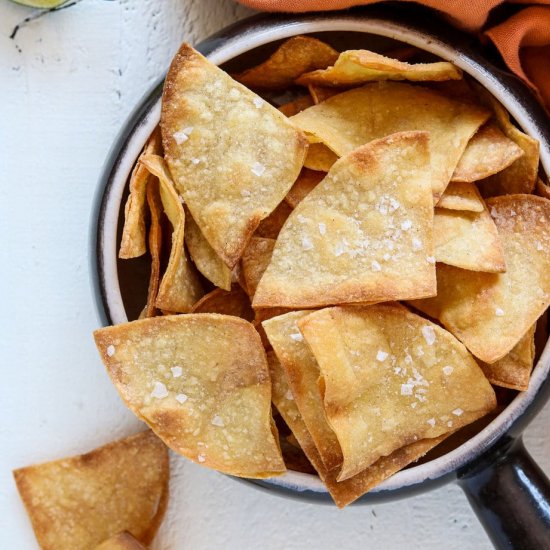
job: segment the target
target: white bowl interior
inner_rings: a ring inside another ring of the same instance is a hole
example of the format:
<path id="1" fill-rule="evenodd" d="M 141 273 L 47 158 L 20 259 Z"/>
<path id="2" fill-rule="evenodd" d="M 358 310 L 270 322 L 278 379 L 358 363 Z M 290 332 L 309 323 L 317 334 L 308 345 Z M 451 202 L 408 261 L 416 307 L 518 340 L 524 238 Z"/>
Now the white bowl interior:
<path id="1" fill-rule="evenodd" d="M 269 43 L 299 34 L 317 33 L 327 31 L 351 31 L 387 37 L 419 48 L 453 63 L 477 80 L 497 98 L 508 110 L 525 132 L 543 141 L 528 111 L 508 94 L 505 86 L 495 77 L 475 62 L 459 53 L 448 45 L 401 25 L 378 19 L 357 18 L 351 15 L 282 24 L 278 27 L 253 29 L 242 35 L 229 38 L 208 56 L 211 61 L 219 65 L 231 60 L 250 50 Z M 550 348 L 547 344 L 533 373 L 528 391 L 519 393 L 500 415 L 474 436 L 460 446 L 444 455 L 425 463 L 402 470 L 375 488 L 373 492 L 394 490 L 441 477 L 463 466 L 473 457 L 481 453 L 499 438 L 525 410 L 531 402 L 550 371 Z M 128 142 L 121 161 L 117 166 L 112 177 L 102 230 L 100 237 L 104 272 L 103 283 L 109 312 L 114 325 L 128 321 L 121 293 L 117 263 L 117 228 L 122 199 L 130 172 L 146 140 L 160 120 L 160 99 L 139 123 Z M 292 471 L 283 476 L 271 479 L 270 483 L 298 491 L 326 492 L 326 488 L 316 476 Z M 541 149 L 541 161 L 546 172 L 550 174 L 550 151 L 544 145 Z"/>

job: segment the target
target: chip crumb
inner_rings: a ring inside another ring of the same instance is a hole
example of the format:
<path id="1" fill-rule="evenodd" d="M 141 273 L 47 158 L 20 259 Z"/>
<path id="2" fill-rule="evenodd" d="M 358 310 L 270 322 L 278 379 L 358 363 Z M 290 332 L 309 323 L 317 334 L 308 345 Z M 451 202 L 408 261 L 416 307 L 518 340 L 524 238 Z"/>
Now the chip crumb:
<path id="1" fill-rule="evenodd" d="M 186 402 L 188 400 L 188 396 L 186 394 L 180 393 L 181 394 L 177 394 L 175 398 L 178 402 L 182 404 Z"/>
<path id="2" fill-rule="evenodd" d="M 254 164 L 251 169 L 252 173 L 256 175 L 257 176 L 262 176 L 266 170 L 265 166 L 258 162 L 254 163 Z"/>
<path id="3" fill-rule="evenodd" d="M 462 415 L 464 411 L 460 408 L 458 408 L 452 411 L 452 413 L 456 416 L 460 416 Z"/>
<path id="4" fill-rule="evenodd" d="M 106 350 L 107 355 L 110 357 L 111 357 L 115 354 L 116 350 L 114 345 L 109 345 Z"/>
<path id="5" fill-rule="evenodd" d="M 198 462 L 203 463 L 206 461 L 206 455 L 203 453 L 199 453 L 197 459 L 198 457 Z"/>
<path id="6" fill-rule="evenodd" d="M 423 336 L 425 340 L 428 345 L 433 345 L 436 339 L 435 331 L 434 331 L 433 327 L 427 325 L 427 326 L 422 327 L 421 331 Z"/>
<path id="7" fill-rule="evenodd" d="M 378 350 L 376 357 L 376 358 L 379 362 L 383 362 L 388 357 L 388 353 L 383 351 L 384 350 Z"/>
<path id="8" fill-rule="evenodd" d="M 401 395 L 412 395 L 413 393 L 413 384 L 406 383 L 401 385 Z"/>
<path id="9" fill-rule="evenodd" d="M 223 419 L 218 415 L 216 415 L 212 418 L 211 423 L 213 425 L 219 427 L 224 427 L 225 425 Z"/>
<path id="10" fill-rule="evenodd" d="M 436 423 L 436 422 L 435 418 L 431 418 L 427 420 L 427 422 L 430 426 L 434 427 Z"/>
<path id="11" fill-rule="evenodd" d="M 446 376 L 447 376 L 451 375 L 454 369 L 452 366 L 446 366 L 442 368 L 443 372 Z"/>
<path id="12" fill-rule="evenodd" d="M 182 367 L 178 366 L 174 366 L 176 367 L 171 367 L 172 376 L 175 378 L 181 377 L 183 373 L 183 371 Z"/>
<path id="13" fill-rule="evenodd" d="M 156 381 L 153 389 L 150 395 L 155 398 L 159 399 L 163 399 L 169 395 L 169 393 L 166 387 L 162 382 Z"/>
<path id="14" fill-rule="evenodd" d="M 498 307 L 495 310 L 495 315 L 498 316 L 504 316 L 505 313 L 504 310 Z"/>

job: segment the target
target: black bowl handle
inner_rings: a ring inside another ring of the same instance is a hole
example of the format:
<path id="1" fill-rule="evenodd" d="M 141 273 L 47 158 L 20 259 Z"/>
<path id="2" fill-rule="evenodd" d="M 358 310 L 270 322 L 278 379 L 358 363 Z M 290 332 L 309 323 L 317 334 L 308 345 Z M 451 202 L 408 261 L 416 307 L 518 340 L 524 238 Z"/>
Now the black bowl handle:
<path id="1" fill-rule="evenodd" d="M 509 440 L 484 455 L 472 465 L 459 473 L 459 481 L 480 521 L 483 525 L 496 548 L 501 549 L 535 550 L 550 549 L 550 481 L 526 450 L 521 438 Z"/>

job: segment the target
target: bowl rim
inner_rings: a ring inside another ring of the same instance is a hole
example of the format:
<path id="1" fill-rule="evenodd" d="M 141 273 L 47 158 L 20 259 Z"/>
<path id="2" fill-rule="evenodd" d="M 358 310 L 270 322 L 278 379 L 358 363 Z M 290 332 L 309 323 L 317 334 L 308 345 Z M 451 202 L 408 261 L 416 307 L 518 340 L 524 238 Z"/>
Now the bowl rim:
<path id="1" fill-rule="evenodd" d="M 452 62 L 487 88 L 508 110 L 525 132 L 537 138 L 541 144 L 541 162 L 546 173 L 550 173 L 550 131 L 546 131 L 544 112 L 527 88 L 516 78 L 492 65 L 468 45 L 452 46 L 433 29 L 427 30 L 378 9 L 298 15 L 257 15 L 229 26 L 197 45 L 197 49 L 218 65 L 259 46 L 300 34 L 347 31 L 388 37 L 417 47 Z M 96 306 L 103 325 L 127 322 L 118 281 L 116 239 L 119 212 L 123 193 L 128 177 L 145 141 L 160 119 L 160 100 L 164 75 L 144 97 L 127 119 L 114 143 L 101 174 L 92 215 L 91 246 L 91 273 Z M 502 413 L 473 437 L 452 451 L 429 462 L 400 471 L 372 490 L 367 495 L 383 495 L 409 489 L 448 479 L 494 445 L 510 430 L 522 427 L 521 418 L 538 410 L 534 403 L 550 386 L 548 375 L 550 371 L 550 348 L 548 342 L 533 372 L 529 389 L 518 394 Z M 315 499 L 327 495 L 327 490 L 317 476 L 290 471 L 285 475 L 267 480 L 249 480 L 263 487 L 307 495 Z M 464 35 L 449 27 L 444 30 L 463 42 Z"/>

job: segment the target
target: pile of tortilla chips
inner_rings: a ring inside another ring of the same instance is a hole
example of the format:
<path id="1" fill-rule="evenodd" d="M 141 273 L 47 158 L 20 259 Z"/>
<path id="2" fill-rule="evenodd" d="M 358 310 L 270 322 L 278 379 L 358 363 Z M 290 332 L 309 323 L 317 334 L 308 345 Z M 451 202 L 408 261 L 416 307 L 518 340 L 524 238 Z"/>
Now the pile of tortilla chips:
<path id="1" fill-rule="evenodd" d="M 140 320 L 95 331 L 96 343 L 111 378 L 126 405 L 172 449 L 195 462 L 237 476 L 263 478 L 285 473 L 285 461 L 304 471 L 316 471 L 339 507 L 346 505 L 498 406 L 493 385 L 521 391 L 527 389 L 534 359 L 535 327 L 550 303 L 550 200 L 530 193 L 548 188 L 539 175 L 538 143 L 515 127 L 503 107 L 448 62 L 414 63 L 414 49 L 405 60 L 364 50 L 341 52 L 308 36 L 291 38 L 260 64 L 232 77 L 185 44 L 175 56 L 164 87 L 160 132 L 152 135 L 132 172 L 120 257 L 144 255 L 148 241 L 152 265 L 149 291 Z"/>

